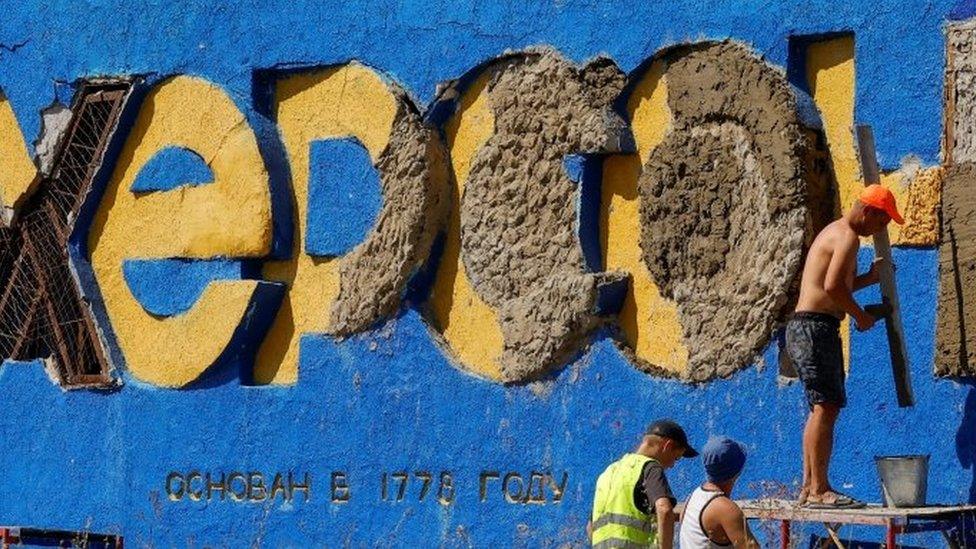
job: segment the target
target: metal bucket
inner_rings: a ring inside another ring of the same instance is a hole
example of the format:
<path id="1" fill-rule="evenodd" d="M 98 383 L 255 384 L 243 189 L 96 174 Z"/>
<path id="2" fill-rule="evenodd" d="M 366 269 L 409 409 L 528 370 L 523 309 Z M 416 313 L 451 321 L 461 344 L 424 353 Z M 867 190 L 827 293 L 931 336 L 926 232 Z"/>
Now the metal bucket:
<path id="1" fill-rule="evenodd" d="M 887 507 L 918 507 L 926 505 L 926 499 L 929 455 L 906 455 L 902 456 L 876 456 L 875 461 L 881 482 L 883 503 Z"/>

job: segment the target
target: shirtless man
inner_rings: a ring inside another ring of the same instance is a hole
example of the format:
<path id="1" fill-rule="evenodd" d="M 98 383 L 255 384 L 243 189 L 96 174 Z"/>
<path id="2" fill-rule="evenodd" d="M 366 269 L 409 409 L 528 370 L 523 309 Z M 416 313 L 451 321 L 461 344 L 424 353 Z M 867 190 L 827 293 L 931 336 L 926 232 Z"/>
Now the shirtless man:
<path id="1" fill-rule="evenodd" d="M 845 376 L 839 326 L 845 315 L 851 315 L 859 331 L 869 330 L 877 320 L 864 311 L 853 298 L 853 292 L 878 282 L 878 259 L 867 273 L 855 277 L 856 262 L 860 238 L 872 235 L 885 228 L 890 220 L 903 223 L 892 194 L 888 189 L 876 184 L 865 187 L 859 198 L 845 216 L 831 223 L 820 232 L 810 247 L 802 275 L 800 294 L 796 310 L 786 327 L 786 348 L 804 386 L 810 410 L 803 435 L 803 485 L 800 495 L 801 504 L 815 508 L 843 508 L 862 507 L 864 503 L 839 493 L 829 485 L 828 469 L 833 443 L 834 428 L 840 409 L 846 405 Z"/>

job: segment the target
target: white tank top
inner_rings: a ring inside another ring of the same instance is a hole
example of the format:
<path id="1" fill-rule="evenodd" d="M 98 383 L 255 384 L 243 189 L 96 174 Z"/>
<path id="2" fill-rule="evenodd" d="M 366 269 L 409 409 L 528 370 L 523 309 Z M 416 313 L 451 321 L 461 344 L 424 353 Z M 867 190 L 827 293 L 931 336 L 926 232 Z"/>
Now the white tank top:
<path id="1" fill-rule="evenodd" d="M 722 492 L 705 491 L 702 487 L 698 487 L 689 498 L 686 504 L 680 529 L 679 545 L 680 549 L 714 549 L 731 547 L 731 543 L 727 544 L 719 544 L 712 541 L 704 530 L 701 519 L 705 508 L 715 499 L 724 495 Z"/>

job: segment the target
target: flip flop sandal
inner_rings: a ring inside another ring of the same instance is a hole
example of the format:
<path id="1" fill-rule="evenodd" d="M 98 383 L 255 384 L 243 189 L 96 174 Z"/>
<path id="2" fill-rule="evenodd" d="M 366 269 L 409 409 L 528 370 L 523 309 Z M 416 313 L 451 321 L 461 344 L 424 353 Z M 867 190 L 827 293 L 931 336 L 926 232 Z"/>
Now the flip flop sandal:
<path id="1" fill-rule="evenodd" d="M 833 509 L 856 509 L 866 507 L 866 503 L 842 494 L 838 493 L 836 498 L 833 502 L 811 501 L 809 500 L 800 505 L 803 507 L 810 509 L 830 510 Z"/>
<path id="2" fill-rule="evenodd" d="M 801 489 L 801 490 L 798 495 L 796 501 L 797 505 L 802 505 L 806 503 L 808 498 L 808 493 L 805 489 Z"/>

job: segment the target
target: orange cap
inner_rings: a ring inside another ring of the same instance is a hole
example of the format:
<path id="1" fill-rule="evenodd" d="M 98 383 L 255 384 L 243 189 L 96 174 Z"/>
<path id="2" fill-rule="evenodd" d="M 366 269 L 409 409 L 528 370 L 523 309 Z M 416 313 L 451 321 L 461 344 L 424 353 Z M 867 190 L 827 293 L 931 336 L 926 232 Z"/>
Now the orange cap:
<path id="1" fill-rule="evenodd" d="M 858 199 L 865 205 L 874 207 L 883 211 L 894 221 L 899 224 L 903 224 L 904 220 L 897 210 L 895 198 L 891 191 L 879 184 L 872 184 L 865 187 Z"/>

